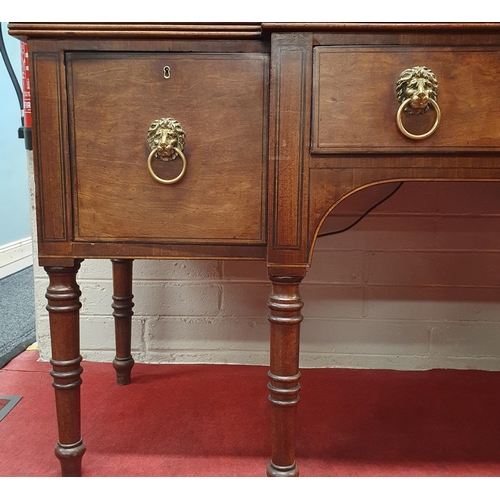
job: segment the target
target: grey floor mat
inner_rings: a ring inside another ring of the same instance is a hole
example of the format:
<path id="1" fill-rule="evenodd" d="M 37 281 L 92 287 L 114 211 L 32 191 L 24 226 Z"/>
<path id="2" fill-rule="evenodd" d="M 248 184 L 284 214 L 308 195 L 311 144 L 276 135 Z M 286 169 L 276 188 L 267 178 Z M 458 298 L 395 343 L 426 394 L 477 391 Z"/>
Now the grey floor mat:
<path id="1" fill-rule="evenodd" d="M 30 345 L 35 342 L 35 317 L 33 267 L 31 266 L 23 270 L 0 280 L 0 368 L 6 364 Z"/>

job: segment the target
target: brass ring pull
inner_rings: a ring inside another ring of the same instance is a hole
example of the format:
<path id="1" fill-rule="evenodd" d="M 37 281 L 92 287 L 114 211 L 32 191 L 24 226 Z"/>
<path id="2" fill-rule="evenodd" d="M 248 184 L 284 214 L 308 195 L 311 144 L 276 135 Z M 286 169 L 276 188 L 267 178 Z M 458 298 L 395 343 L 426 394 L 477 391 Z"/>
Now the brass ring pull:
<path id="1" fill-rule="evenodd" d="M 152 123 L 148 131 L 147 139 L 151 150 L 147 160 L 148 169 L 153 179 L 160 183 L 168 185 L 176 183 L 180 181 L 186 172 L 187 162 L 186 158 L 183 152 L 185 140 L 185 133 L 180 123 L 176 120 L 172 118 L 160 118 Z M 175 177 L 171 179 L 164 179 L 158 176 L 154 171 L 152 165 L 153 156 L 162 161 L 174 161 L 178 156 L 182 159 L 182 168 L 180 173 Z"/>
<path id="2" fill-rule="evenodd" d="M 183 163 L 181 172 L 173 179 L 164 179 L 156 175 L 153 169 L 152 164 L 152 160 L 153 156 L 158 152 L 158 148 L 154 148 L 151 152 L 148 157 L 147 163 L 149 171 L 152 177 L 158 182 L 164 184 L 173 184 L 181 180 L 185 173 L 187 165 L 187 161 L 185 156 L 181 150 L 176 147 L 171 148 L 181 157 Z"/>
<path id="3" fill-rule="evenodd" d="M 415 66 L 415 67 L 404 70 L 399 76 L 396 86 L 396 93 L 397 99 L 400 103 L 396 116 L 396 120 L 400 131 L 408 138 L 416 140 L 421 140 L 427 138 L 433 134 L 439 125 L 441 118 L 441 110 L 437 103 L 438 83 L 435 74 L 428 68 L 424 66 Z M 422 114 L 427 112 L 431 106 L 435 109 L 436 115 L 435 122 L 428 132 L 418 135 L 410 133 L 404 126 L 402 120 L 402 112 L 409 114 Z"/>
<path id="4" fill-rule="evenodd" d="M 398 127 L 403 134 L 409 138 L 416 140 L 424 139 L 432 135 L 436 130 L 439 125 L 441 118 L 441 111 L 436 101 L 431 98 L 428 99 L 428 101 L 434 108 L 436 112 L 436 118 L 434 123 L 430 130 L 423 134 L 417 135 L 411 133 L 407 131 L 403 124 L 401 116 L 402 112 L 406 106 L 410 103 L 412 99 L 408 98 L 402 102 L 398 110 L 396 118 Z"/>

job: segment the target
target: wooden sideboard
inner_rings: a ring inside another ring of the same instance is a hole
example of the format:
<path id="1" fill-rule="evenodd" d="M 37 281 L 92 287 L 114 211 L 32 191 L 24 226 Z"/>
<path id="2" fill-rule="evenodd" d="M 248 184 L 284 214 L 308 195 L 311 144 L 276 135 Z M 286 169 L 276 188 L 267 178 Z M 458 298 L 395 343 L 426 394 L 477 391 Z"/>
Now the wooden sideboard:
<path id="1" fill-rule="evenodd" d="M 130 346 L 130 328 L 133 311 L 132 264 L 134 259 L 267 259 L 271 291 L 269 300 L 270 342 L 269 394 L 271 418 L 271 459 L 267 472 L 271 476 L 298 476 L 294 450 L 295 417 L 299 395 L 299 338 L 302 304 L 299 287 L 308 267 L 322 223 L 339 202 L 360 189 L 380 183 L 411 181 L 500 181 L 500 24 L 437 24 L 241 23 L 233 24 L 9 23 L 10 34 L 29 43 L 39 261 L 50 277 L 47 293 L 59 437 L 55 453 L 60 460 L 63 475 L 81 475 L 81 460 L 85 450 L 80 431 L 81 358 L 79 344 L 80 292 L 76 277 L 82 259 L 111 259 L 113 263 L 113 303 L 117 349 L 114 363 L 119 384 L 128 384 L 133 363 Z"/>

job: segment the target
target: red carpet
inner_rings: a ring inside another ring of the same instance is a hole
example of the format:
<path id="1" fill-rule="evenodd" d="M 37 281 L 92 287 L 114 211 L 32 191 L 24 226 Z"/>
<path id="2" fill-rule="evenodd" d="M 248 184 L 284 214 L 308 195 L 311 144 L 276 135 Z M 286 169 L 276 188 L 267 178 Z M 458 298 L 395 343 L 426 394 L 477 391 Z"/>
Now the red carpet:
<path id="1" fill-rule="evenodd" d="M 498 396 L 500 372 L 437 370 L 422 372 L 404 372 L 379 370 L 303 369 L 301 400 L 298 408 L 297 457 L 301 476 L 500 476 L 500 404 Z M 238 476 L 264 476 L 269 456 L 268 432 L 267 367 L 205 365 L 135 365 L 133 372 L 133 384 L 123 387 L 115 385 L 114 371 L 110 364 L 84 362 L 82 393 L 83 435 L 87 448 L 83 461 L 83 475 L 88 476 Z M 37 351 L 26 351 L 0 370 L 0 394 L 22 396 L 21 400 L 0 423 L 0 476 L 58 476 L 60 472 L 53 450 L 57 438 L 53 392 L 49 364 L 36 362 Z"/>

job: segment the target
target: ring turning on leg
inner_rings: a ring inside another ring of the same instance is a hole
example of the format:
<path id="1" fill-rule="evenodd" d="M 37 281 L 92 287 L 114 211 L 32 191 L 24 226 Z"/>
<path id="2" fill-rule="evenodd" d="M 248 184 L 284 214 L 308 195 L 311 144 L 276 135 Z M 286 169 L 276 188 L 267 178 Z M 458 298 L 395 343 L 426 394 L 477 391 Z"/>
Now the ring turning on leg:
<path id="1" fill-rule="evenodd" d="M 50 280 L 46 295 L 48 302 L 47 308 L 49 316 L 52 352 L 51 363 L 53 367 L 51 371 L 55 393 L 59 440 L 55 449 L 55 453 L 60 462 L 63 476 L 81 476 L 81 461 L 86 449 L 81 437 L 80 396 L 81 374 L 83 370 L 80 364 L 81 360 L 79 342 L 79 310 L 81 306 L 79 299 L 81 293 L 75 278 L 80 266 L 80 260 L 75 260 L 73 267 L 61 267 L 51 266 L 45 268 Z"/>
<path id="2" fill-rule="evenodd" d="M 131 354 L 131 320 L 133 315 L 132 272 L 133 259 L 112 259 L 113 277 L 113 293 L 112 300 L 113 315 L 115 322 L 115 331 L 116 353 L 113 363 L 116 373 L 118 385 L 126 385 L 130 384 L 131 378 L 131 371 L 134 364 L 134 360 Z"/>
<path id="3" fill-rule="evenodd" d="M 268 386 L 269 392 L 268 398 L 271 404 L 272 446 L 271 460 L 267 470 L 268 476 L 281 477 L 298 476 L 298 470 L 295 460 L 295 430 L 296 410 L 299 399 L 300 384 L 298 382 L 300 377 L 299 366 L 299 344 L 300 324 L 302 320 L 301 310 L 303 305 L 299 292 L 299 285 L 303 276 L 281 277 L 270 277 L 272 284 L 272 289 L 268 304 L 269 308 L 269 318 L 271 333 L 271 355 Z"/>

